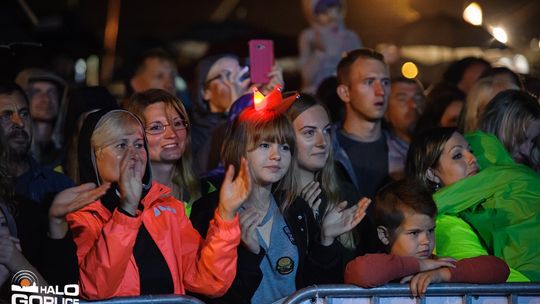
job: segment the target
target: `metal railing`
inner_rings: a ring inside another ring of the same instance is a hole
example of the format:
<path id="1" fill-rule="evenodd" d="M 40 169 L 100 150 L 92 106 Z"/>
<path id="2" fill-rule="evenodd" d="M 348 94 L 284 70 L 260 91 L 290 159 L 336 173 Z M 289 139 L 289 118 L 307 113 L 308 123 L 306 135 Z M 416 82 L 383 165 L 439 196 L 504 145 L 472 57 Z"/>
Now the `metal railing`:
<path id="1" fill-rule="evenodd" d="M 119 297 L 106 300 L 90 301 L 84 301 L 82 300 L 78 303 L 99 304 L 148 304 L 152 303 L 167 304 L 205 304 L 202 301 L 194 297 L 186 295 L 144 295 L 146 296 L 130 297 Z"/>
<path id="2" fill-rule="evenodd" d="M 378 304 L 387 303 L 464 303 L 468 304 L 477 303 L 502 303 L 523 304 L 530 303 L 540 304 L 540 283 L 508 283 L 504 284 L 484 285 L 486 284 L 434 284 L 429 286 L 425 296 L 421 298 L 412 298 L 408 285 L 404 284 L 388 284 L 380 287 L 369 289 L 360 288 L 354 285 L 341 285 L 337 284 L 327 285 L 315 285 L 299 290 L 288 297 L 281 303 L 286 304 L 315 303 L 360 303 L 359 299 L 364 299 L 362 303 Z"/>

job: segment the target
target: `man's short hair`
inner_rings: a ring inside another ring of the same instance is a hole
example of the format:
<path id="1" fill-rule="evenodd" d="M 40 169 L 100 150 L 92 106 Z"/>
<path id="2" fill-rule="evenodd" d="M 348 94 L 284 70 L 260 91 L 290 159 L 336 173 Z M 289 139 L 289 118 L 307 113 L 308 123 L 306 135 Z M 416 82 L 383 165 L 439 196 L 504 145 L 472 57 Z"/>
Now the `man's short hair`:
<path id="1" fill-rule="evenodd" d="M 372 49 L 366 48 L 361 48 L 349 52 L 342 58 L 338 64 L 337 69 L 337 75 L 338 85 L 343 84 L 348 84 L 349 80 L 350 73 L 350 69 L 352 65 L 357 59 L 361 58 L 372 59 L 377 60 L 381 62 L 386 66 L 386 64 L 384 60 L 384 56 L 380 53 Z"/>
<path id="2" fill-rule="evenodd" d="M 145 51 L 138 57 L 135 63 L 133 74 L 133 76 L 137 75 L 139 73 L 144 69 L 146 62 L 147 59 L 153 58 L 157 58 L 161 60 L 162 61 L 168 61 L 174 64 L 175 62 L 172 56 L 166 51 L 162 48 L 153 48 Z"/>
<path id="3" fill-rule="evenodd" d="M 417 85 L 420 90 L 420 91 L 424 92 L 424 87 L 422 83 L 416 78 L 407 78 L 403 76 L 398 76 L 400 77 L 395 77 L 391 79 L 391 84 L 393 85 L 399 83 L 413 84 Z"/>
<path id="4" fill-rule="evenodd" d="M 12 95 L 15 93 L 19 93 L 27 105 L 29 102 L 25 92 L 24 91 L 20 86 L 13 82 L 0 82 L 0 95 Z"/>
<path id="5" fill-rule="evenodd" d="M 408 78 L 401 76 L 399 77 L 395 77 L 391 79 L 391 84 L 400 83 L 417 84 L 417 80 L 415 79 Z"/>

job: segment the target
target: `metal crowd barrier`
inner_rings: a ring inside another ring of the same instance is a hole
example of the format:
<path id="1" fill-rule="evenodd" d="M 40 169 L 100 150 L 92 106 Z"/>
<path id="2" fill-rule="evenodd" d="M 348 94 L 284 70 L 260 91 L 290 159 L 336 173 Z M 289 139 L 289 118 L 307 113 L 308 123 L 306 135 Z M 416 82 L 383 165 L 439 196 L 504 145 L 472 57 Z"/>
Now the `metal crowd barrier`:
<path id="1" fill-rule="evenodd" d="M 413 298 L 407 284 L 389 284 L 370 289 L 361 288 L 354 285 L 314 285 L 297 291 L 285 299 L 282 304 L 350 304 L 354 303 L 379 304 L 399 304 L 404 303 L 427 304 L 501 304 L 505 303 L 518 304 L 540 304 L 540 283 L 507 283 L 490 285 L 480 284 L 433 284 L 428 287 L 425 297 L 419 298 Z"/>
<path id="2" fill-rule="evenodd" d="M 196 298 L 191 296 L 185 295 L 145 295 L 147 296 L 131 297 L 119 297 L 111 299 L 106 300 L 92 301 L 84 301 L 82 300 L 78 303 L 97 304 L 148 304 L 152 303 L 165 304 L 203 304 L 205 303 Z"/>

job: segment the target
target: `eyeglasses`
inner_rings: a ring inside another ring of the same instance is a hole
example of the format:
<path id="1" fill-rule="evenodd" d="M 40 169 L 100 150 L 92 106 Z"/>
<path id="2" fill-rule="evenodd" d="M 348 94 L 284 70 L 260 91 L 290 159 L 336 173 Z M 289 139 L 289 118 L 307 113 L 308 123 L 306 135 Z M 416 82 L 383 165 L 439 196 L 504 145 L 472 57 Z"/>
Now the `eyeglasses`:
<path id="1" fill-rule="evenodd" d="M 225 72 L 220 73 L 217 75 L 208 79 L 204 82 L 204 86 L 207 87 L 213 81 L 218 79 L 222 81 L 228 78 L 231 72 L 227 70 L 223 71 Z"/>
<path id="2" fill-rule="evenodd" d="M 172 124 L 164 124 L 160 122 L 156 122 L 152 123 L 144 129 L 147 134 L 156 135 L 163 133 L 164 133 L 167 127 L 171 126 L 174 131 L 178 131 L 187 129 L 189 125 L 187 122 L 181 119 L 175 119 L 177 120 L 173 120 Z"/>

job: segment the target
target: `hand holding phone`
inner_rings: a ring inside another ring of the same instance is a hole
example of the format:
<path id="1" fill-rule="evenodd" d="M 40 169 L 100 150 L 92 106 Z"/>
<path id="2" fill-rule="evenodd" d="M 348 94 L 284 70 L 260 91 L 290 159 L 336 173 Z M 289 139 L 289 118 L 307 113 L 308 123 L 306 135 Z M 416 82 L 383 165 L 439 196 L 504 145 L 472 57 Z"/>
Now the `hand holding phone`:
<path id="1" fill-rule="evenodd" d="M 265 84 L 269 82 L 268 73 L 270 73 L 272 69 L 274 63 L 274 59 L 273 40 L 250 40 L 249 43 L 250 65 L 250 74 L 251 82 L 256 83 Z"/>

